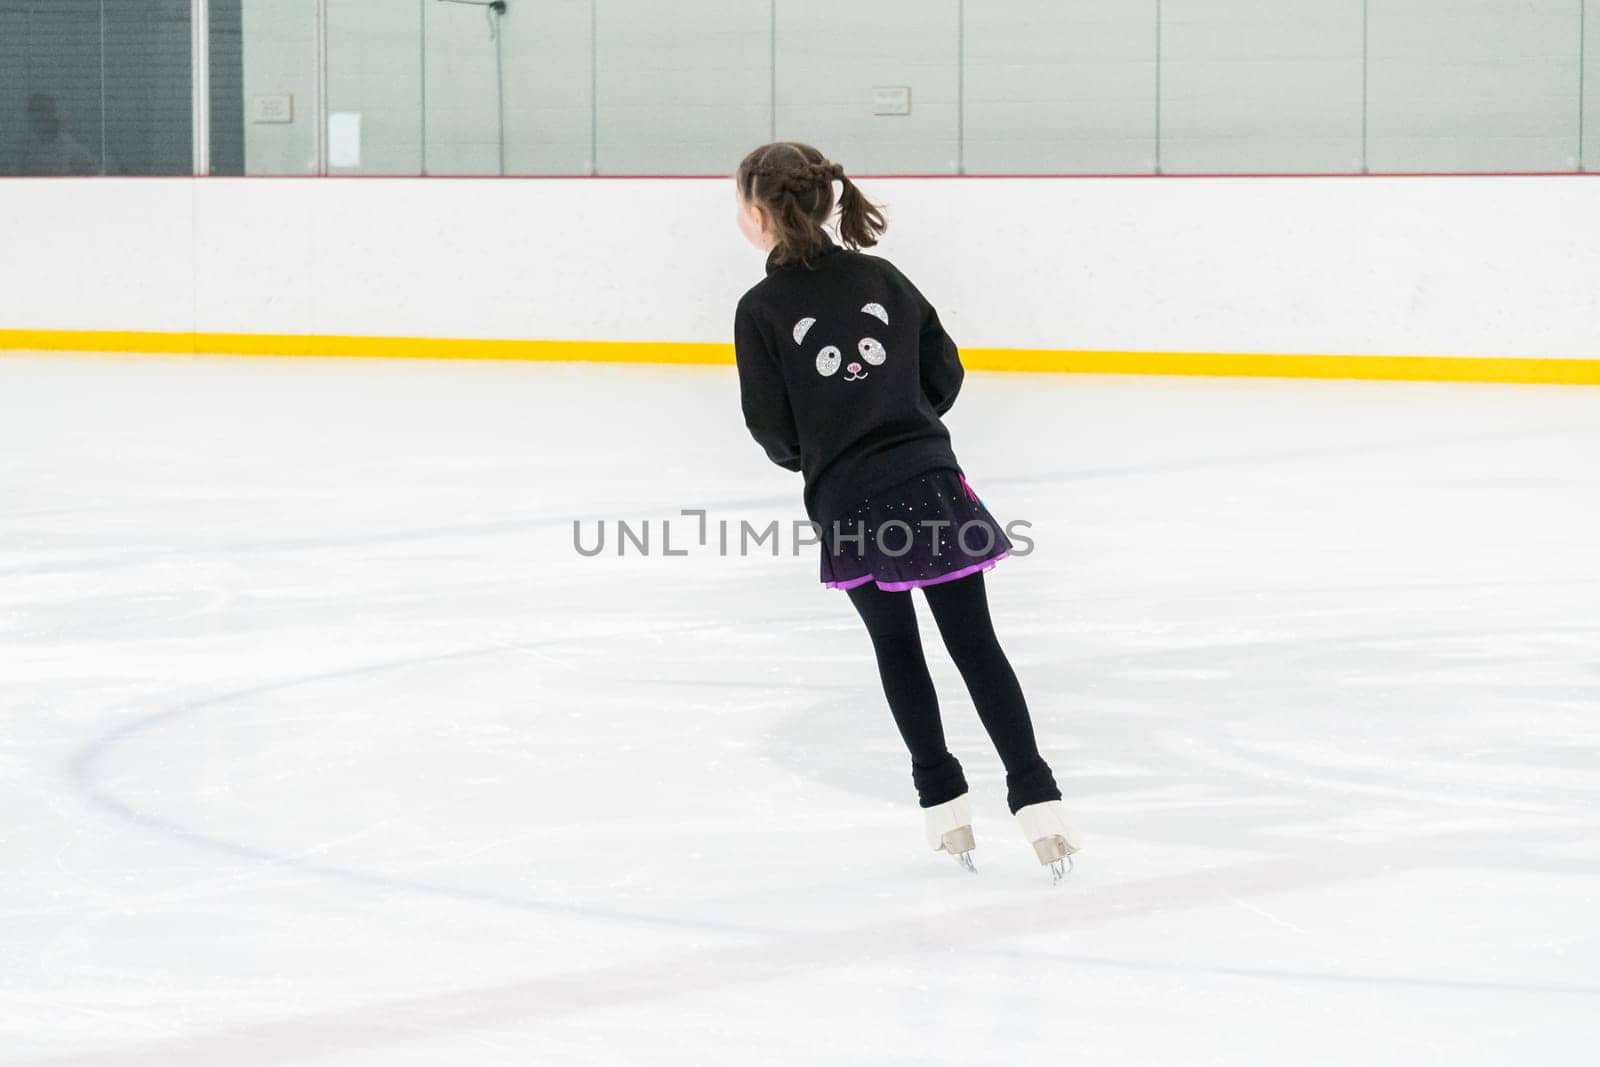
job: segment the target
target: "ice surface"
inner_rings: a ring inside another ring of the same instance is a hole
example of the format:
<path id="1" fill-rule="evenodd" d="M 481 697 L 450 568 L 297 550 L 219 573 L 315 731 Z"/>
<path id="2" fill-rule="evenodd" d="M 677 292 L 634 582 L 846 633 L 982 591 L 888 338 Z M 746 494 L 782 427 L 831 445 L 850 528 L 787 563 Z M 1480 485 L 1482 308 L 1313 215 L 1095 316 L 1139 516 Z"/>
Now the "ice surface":
<path id="1" fill-rule="evenodd" d="M 694 544 L 684 507 L 734 522 L 799 518 L 799 478 L 769 465 L 743 428 L 731 370 L 478 363 L 12 357 L 0 367 L 0 1063 L 125 1065 L 1010 1064 L 1589 1064 L 1600 1025 L 1600 391 L 1557 388 L 973 375 L 948 421 L 971 482 L 998 517 L 1030 521 L 1036 549 L 988 575 L 997 622 L 1084 840 L 1075 874 L 1056 889 L 1004 811 L 1002 770 L 928 624 L 949 735 L 974 787 L 978 875 L 925 848 L 906 761 L 845 597 L 818 586 L 815 552 L 730 558 Z M 571 523 L 652 519 L 652 556 L 579 556 Z M 659 555 L 659 521 L 673 518 L 682 558 Z"/>

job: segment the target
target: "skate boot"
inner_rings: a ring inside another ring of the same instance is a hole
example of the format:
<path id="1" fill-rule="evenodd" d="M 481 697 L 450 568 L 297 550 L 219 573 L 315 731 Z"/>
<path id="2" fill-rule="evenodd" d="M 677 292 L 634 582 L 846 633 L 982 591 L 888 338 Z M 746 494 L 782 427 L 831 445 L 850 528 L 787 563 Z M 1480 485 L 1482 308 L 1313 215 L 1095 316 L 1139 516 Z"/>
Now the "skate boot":
<path id="1" fill-rule="evenodd" d="M 1015 816 L 1024 836 L 1033 846 L 1040 863 L 1051 868 L 1053 886 L 1059 883 L 1072 868 L 1071 856 L 1079 849 L 1075 835 L 1067 826 L 1064 806 L 1060 800 L 1052 800 L 1023 806 L 1016 811 Z"/>
<path id="2" fill-rule="evenodd" d="M 969 795 L 964 793 L 949 801 L 930 807 L 924 807 L 926 837 L 932 850 L 949 852 L 967 870 L 975 873 L 975 865 L 971 856 L 975 843 L 971 822 Z"/>

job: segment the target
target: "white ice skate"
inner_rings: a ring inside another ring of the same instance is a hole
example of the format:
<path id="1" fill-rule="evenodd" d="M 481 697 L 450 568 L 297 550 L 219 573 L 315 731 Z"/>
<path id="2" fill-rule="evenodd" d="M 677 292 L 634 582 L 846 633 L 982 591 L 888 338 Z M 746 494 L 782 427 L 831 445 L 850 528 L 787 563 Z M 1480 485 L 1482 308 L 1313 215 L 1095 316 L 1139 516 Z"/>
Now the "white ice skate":
<path id="1" fill-rule="evenodd" d="M 924 808 L 926 837 L 931 848 L 936 851 L 947 851 L 967 870 L 975 873 L 975 865 L 971 856 L 975 843 L 971 822 L 969 795 L 965 793 L 937 806 Z"/>
<path id="2" fill-rule="evenodd" d="M 1052 875 L 1052 885 L 1059 883 L 1072 868 L 1071 856 L 1078 850 L 1077 837 L 1067 825 L 1064 806 L 1060 799 L 1023 806 L 1016 811 L 1015 817 L 1024 836 L 1033 846 L 1040 863 L 1049 865 Z"/>

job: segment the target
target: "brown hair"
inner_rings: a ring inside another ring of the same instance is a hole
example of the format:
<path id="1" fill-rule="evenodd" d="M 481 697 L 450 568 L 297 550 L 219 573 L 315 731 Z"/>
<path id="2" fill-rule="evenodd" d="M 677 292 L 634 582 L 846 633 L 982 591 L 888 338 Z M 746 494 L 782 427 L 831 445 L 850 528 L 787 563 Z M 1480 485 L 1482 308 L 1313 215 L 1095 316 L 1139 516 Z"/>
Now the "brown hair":
<path id="1" fill-rule="evenodd" d="M 835 206 L 832 182 L 843 183 L 838 201 L 840 238 L 851 249 L 874 246 L 887 225 L 880 208 L 867 199 L 844 173 L 843 167 L 826 159 L 816 147 L 796 142 L 776 142 L 754 149 L 739 164 L 735 177 L 740 195 L 747 201 L 762 206 L 768 212 L 776 239 L 773 254 L 775 263 L 797 263 L 807 267 L 829 242 L 823 228 Z"/>

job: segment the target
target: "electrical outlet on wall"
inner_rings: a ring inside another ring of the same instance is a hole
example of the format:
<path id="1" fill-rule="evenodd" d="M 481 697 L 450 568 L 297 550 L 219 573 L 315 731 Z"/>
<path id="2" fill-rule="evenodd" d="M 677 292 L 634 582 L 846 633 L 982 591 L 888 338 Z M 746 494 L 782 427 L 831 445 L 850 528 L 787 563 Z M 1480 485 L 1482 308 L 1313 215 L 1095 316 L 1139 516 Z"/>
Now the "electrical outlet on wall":
<path id="1" fill-rule="evenodd" d="M 872 89 L 873 97 L 872 102 L 874 115 L 909 115 L 911 110 L 910 86 L 879 86 Z"/>
<path id="2" fill-rule="evenodd" d="M 289 123 L 293 121 L 293 98 L 291 94 L 272 94 L 252 96 L 252 122 L 257 123 Z"/>

